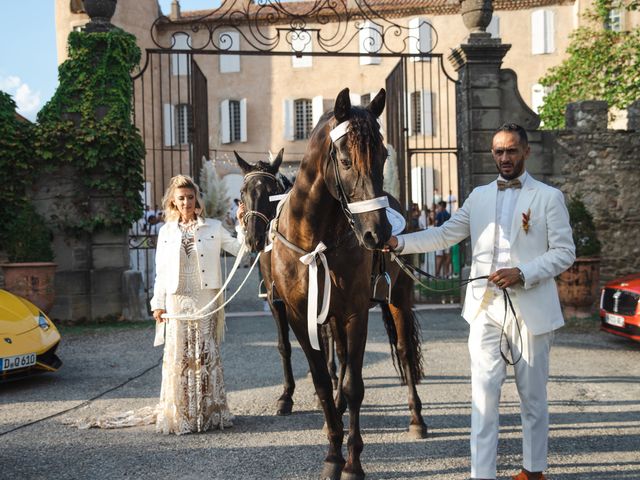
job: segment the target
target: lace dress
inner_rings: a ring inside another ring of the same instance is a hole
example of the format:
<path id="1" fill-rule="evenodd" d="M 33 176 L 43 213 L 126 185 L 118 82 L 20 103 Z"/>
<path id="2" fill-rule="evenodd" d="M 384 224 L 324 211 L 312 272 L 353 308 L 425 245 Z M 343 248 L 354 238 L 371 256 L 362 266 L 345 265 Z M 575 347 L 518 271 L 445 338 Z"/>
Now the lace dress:
<path id="1" fill-rule="evenodd" d="M 204 319 L 187 320 L 167 319 L 162 370 L 162 379 L 160 401 L 156 406 L 120 414 L 84 419 L 75 424 L 80 428 L 117 428 L 155 424 L 157 431 L 166 434 L 174 433 L 178 435 L 195 432 L 200 432 L 232 426 L 233 416 L 228 409 L 218 339 L 222 332 L 224 314 L 222 310 Z M 180 251 L 180 276 L 177 292 L 166 298 L 166 309 L 169 314 L 187 315 L 200 309 L 208 304 L 219 290 L 201 290 L 197 271 L 198 265 L 194 243 L 194 235 L 197 222 L 179 225 L 182 235 L 182 247 Z"/>
<path id="2" fill-rule="evenodd" d="M 195 320 L 167 320 L 162 375 L 162 385 L 156 425 L 157 430 L 163 433 L 174 433 L 179 434 L 204 431 L 232 426 L 232 417 L 228 409 L 218 340 L 218 323 L 225 322 L 221 311 L 207 318 Z M 167 313 L 172 314 L 188 314 L 196 311 L 207 305 L 216 294 L 218 290 L 202 290 L 197 270 L 198 266 L 194 244 L 195 221 L 187 225 L 179 224 L 182 235 L 182 247 L 180 251 L 180 277 L 177 292 L 167 297 Z"/>

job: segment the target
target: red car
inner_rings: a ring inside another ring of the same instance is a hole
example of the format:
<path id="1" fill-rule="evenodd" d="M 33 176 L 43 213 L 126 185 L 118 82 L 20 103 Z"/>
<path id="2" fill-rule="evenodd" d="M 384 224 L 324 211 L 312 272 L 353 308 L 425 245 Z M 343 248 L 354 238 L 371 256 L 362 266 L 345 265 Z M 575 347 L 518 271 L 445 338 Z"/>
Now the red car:
<path id="1" fill-rule="evenodd" d="M 607 283 L 601 291 L 600 305 L 601 329 L 604 331 L 640 342 L 640 309 L 639 305 L 640 293 L 640 273 L 619 278 Z"/>

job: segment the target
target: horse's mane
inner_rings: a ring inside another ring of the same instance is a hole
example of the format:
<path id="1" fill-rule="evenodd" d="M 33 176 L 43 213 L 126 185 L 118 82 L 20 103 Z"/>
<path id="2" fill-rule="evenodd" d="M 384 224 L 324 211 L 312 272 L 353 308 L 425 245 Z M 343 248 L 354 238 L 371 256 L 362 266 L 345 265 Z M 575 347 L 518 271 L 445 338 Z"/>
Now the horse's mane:
<path id="1" fill-rule="evenodd" d="M 360 107 L 352 106 L 351 110 L 350 123 L 347 135 L 348 142 L 348 146 L 355 170 L 362 175 L 369 174 L 371 166 L 369 159 L 371 158 L 372 150 L 376 148 L 375 146 L 383 147 L 383 140 L 377 118 L 364 108 Z M 327 118 L 333 116 L 333 112 L 328 112 Z"/>

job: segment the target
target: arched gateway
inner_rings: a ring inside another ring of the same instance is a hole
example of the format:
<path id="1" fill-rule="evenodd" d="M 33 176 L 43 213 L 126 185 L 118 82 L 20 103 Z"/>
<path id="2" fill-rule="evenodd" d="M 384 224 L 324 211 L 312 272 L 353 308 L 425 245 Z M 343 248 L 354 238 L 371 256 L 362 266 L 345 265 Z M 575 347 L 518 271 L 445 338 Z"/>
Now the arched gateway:
<path id="1" fill-rule="evenodd" d="M 456 209 L 458 194 L 455 99 L 455 82 L 445 69 L 443 53 L 436 53 L 440 38 L 430 19 L 435 2 L 391 2 L 379 0 L 322 0 L 287 2 L 279 0 L 231 1 L 209 11 L 180 12 L 179 3 L 174 1 L 171 15 L 157 18 L 149 32 L 154 48 L 146 48 L 146 59 L 135 79 L 135 120 L 146 145 L 144 202 L 152 209 L 159 204 L 169 178 L 181 171 L 198 178 L 204 159 L 215 159 L 219 174 L 233 173 L 230 157 L 235 149 L 251 162 L 263 158 L 265 152 L 285 148 L 285 171 L 292 172 L 302 158 L 309 134 L 322 113 L 333 105 L 336 95 L 343 87 L 350 87 L 352 104 L 367 104 L 382 86 L 388 91 L 387 107 L 380 120 L 384 137 L 396 166 L 385 171 L 391 187 L 410 213 L 412 204 L 431 209 L 438 200 L 449 200 L 448 209 Z M 151 263 L 146 254 L 154 246 L 147 232 L 135 231 L 131 239 L 132 257 L 138 266 Z M 153 279 L 146 279 L 147 291 Z"/>

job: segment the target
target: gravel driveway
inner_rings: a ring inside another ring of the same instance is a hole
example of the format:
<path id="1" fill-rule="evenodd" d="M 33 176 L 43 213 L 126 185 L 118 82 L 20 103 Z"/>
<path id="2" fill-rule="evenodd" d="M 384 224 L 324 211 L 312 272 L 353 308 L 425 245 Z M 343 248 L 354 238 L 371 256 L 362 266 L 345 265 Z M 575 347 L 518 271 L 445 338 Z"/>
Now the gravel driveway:
<path id="1" fill-rule="evenodd" d="M 297 383 L 293 416 L 274 417 L 275 402 L 281 391 L 281 372 L 272 317 L 258 314 L 228 318 L 227 339 L 222 348 L 230 406 L 237 417 L 233 429 L 179 437 L 156 434 L 152 426 L 115 430 L 78 430 L 65 423 L 91 413 L 118 412 L 154 404 L 159 393 L 161 350 L 152 348 L 152 326 L 136 325 L 95 329 L 66 329 L 59 354 L 65 363 L 60 372 L 0 386 L 0 478 L 7 479 L 265 479 L 317 479 L 328 443 L 321 431 L 323 420 L 315 405 L 304 356 L 294 342 L 293 362 Z M 368 479 L 466 479 L 469 467 L 470 383 L 466 343 L 467 325 L 459 316 L 459 309 L 420 311 L 428 378 L 418 387 L 430 433 L 428 440 L 410 440 L 405 433 L 409 423 L 405 387 L 400 386 L 392 366 L 387 340 L 379 313 L 371 314 L 364 374 L 366 390 L 361 420 L 365 445 L 362 460 Z M 640 479 L 640 345 L 598 332 L 595 323 L 559 331 L 552 353 L 550 393 L 551 427 L 549 475 L 553 479 Z M 520 467 L 519 408 L 512 376 L 503 390 L 498 478 L 506 478 Z M 85 407 L 2 435 L 11 429 L 74 406 L 148 369 L 144 374 Z"/>

